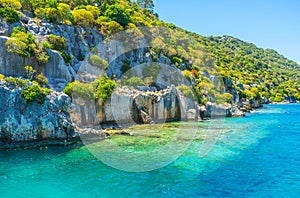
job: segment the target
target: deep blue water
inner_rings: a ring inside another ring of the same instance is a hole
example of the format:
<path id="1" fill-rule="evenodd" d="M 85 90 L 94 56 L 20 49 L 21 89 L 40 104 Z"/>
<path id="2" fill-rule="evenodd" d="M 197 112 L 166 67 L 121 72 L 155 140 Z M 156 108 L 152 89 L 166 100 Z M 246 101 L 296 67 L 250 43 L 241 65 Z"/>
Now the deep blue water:
<path id="1" fill-rule="evenodd" d="M 129 173 L 113 169 L 98 161 L 85 147 L 78 146 L 38 148 L 25 150 L 0 151 L 0 197 L 129 197 L 300 197 L 300 105 L 269 105 L 244 118 L 234 119 L 226 119 L 224 132 L 211 152 L 204 158 L 198 157 L 198 151 L 202 141 L 194 141 L 188 150 L 176 161 L 166 167 L 154 171 L 142 173 Z"/>

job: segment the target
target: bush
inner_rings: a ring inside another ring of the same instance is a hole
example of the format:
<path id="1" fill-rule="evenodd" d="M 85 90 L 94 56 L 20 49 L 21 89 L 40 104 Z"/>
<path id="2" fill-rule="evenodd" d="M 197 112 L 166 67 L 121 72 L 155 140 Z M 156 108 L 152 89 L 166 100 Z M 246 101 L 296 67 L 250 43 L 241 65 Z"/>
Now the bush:
<path id="1" fill-rule="evenodd" d="M 8 23 L 14 23 L 19 21 L 19 16 L 17 12 L 16 11 L 16 10 L 9 8 L 0 8 L 0 17 L 4 18 Z"/>
<path id="2" fill-rule="evenodd" d="M 44 73 L 41 73 L 35 76 L 35 80 L 40 84 L 43 85 L 47 85 L 48 83 L 48 79 L 42 74 Z"/>
<path id="3" fill-rule="evenodd" d="M 10 84 L 13 85 L 20 87 L 24 86 L 26 83 L 31 82 L 28 80 L 26 80 L 19 78 L 5 77 L 4 80 L 5 81 Z"/>
<path id="4" fill-rule="evenodd" d="M 124 28 L 118 23 L 114 21 L 110 21 L 112 22 L 102 22 L 98 24 L 102 27 L 100 27 L 100 33 L 104 36 L 109 36 L 117 33 L 124 30 Z"/>
<path id="5" fill-rule="evenodd" d="M 53 50 L 62 51 L 67 49 L 67 39 L 66 39 L 63 37 L 58 36 L 51 34 L 50 34 L 47 39 L 48 39 L 50 45 L 46 45 L 45 43 L 43 44 L 45 47 L 53 49 Z"/>
<path id="6" fill-rule="evenodd" d="M 124 27 L 130 22 L 130 17 L 128 13 L 120 7 L 117 5 L 111 5 L 113 6 L 109 6 L 105 13 L 105 16 L 111 21 L 115 21 Z"/>
<path id="7" fill-rule="evenodd" d="M 91 55 L 88 60 L 89 63 L 94 66 L 100 68 L 106 69 L 108 68 L 108 64 L 107 61 L 106 61 L 97 55 Z"/>
<path id="8" fill-rule="evenodd" d="M 22 8 L 22 4 L 17 0 L 0 0 L 0 5 L 4 7 L 5 8 L 9 8 L 17 10 L 20 10 Z"/>
<path id="9" fill-rule="evenodd" d="M 85 27 L 91 27 L 93 25 L 94 21 L 94 16 L 92 12 L 91 14 L 91 12 L 84 9 L 80 9 L 78 10 L 73 10 L 73 15 L 75 20 L 77 24 L 82 26 Z"/>
<path id="10" fill-rule="evenodd" d="M 36 57 L 39 63 L 44 64 L 45 64 L 49 61 L 50 57 L 47 52 L 43 51 L 38 53 L 37 52 Z"/>
<path id="11" fill-rule="evenodd" d="M 41 104 L 43 104 L 45 102 L 47 95 L 51 93 L 51 90 L 46 88 L 42 88 L 38 85 L 34 85 L 32 86 L 28 86 L 24 88 L 21 94 L 26 101 L 27 102 L 31 102 L 35 101 Z"/>
<path id="12" fill-rule="evenodd" d="M 65 52 L 59 52 L 60 54 L 63 58 L 66 64 L 70 63 L 72 59 L 72 56 Z"/>
<path id="13" fill-rule="evenodd" d="M 141 78 L 137 77 L 133 77 L 129 79 L 124 82 L 123 85 L 131 86 L 137 88 L 139 86 L 144 86 L 145 84 L 144 82 Z"/>
<path id="14" fill-rule="evenodd" d="M 127 72 L 127 71 L 131 69 L 130 62 L 129 60 L 124 60 L 123 63 L 123 67 L 122 65 L 121 70 L 123 74 Z"/>
<path id="15" fill-rule="evenodd" d="M 11 53 L 15 53 L 19 55 L 19 56 L 26 57 L 30 57 L 30 53 L 27 51 L 28 45 L 20 40 L 21 39 L 14 38 L 10 38 L 12 39 L 7 40 L 6 44 L 7 48 L 7 51 Z"/>
<path id="16" fill-rule="evenodd" d="M 93 100 L 94 98 L 94 89 L 92 84 L 82 83 L 78 81 L 75 81 L 71 83 L 68 83 L 63 92 L 71 97 L 73 96 L 77 98 L 80 98 L 86 100 Z"/>
<path id="17" fill-rule="evenodd" d="M 181 91 L 184 96 L 188 98 L 194 99 L 195 96 L 191 87 L 184 85 L 180 86 L 178 86 L 177 89 Z"/>
<path id="18" fill-rule="evenodd" d="M 145 65 L 142 72 L 144 78 L 145 77 L 153 77 L 151 78 L 156 79 L 159 73 L 161 68 L 158 64 L 153 63 L 149 65 Z"/>
<path id="19" fill-rule="evenodd" d="M 101 103 L 105 103 L 107 100 L 111 95 L 116 86 L 116 83 L 111 80 L 111 79 L 106 76 L 102 75 L 104 76 L 102 76 L 94 82 L 95 90 L 96 90 L 95 97 L 100 100 Z"/>
<path id="20" fill-rule="evenodd" d="M 3 80 L 4 80 L 5 76 L 2 74 L 0 74 L 0 79 Z"/>

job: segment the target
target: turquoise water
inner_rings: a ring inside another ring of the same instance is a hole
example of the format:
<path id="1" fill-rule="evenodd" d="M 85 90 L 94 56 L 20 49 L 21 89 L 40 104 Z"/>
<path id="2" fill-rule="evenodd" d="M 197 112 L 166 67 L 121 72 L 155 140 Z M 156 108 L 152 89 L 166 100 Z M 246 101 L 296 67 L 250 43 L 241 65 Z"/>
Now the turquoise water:
<path id="1" fill-rule="evenodd" d="M 9 151 L 0 151 L 0 197 L 128 197 L 242 197 L 300 197 L 300 105 L 270 105 L 244 118 L 226 120 L 224 130 L 218 142 L 211 152 L 204 158 L 198 157 L 198 151 L 202 144 L 200 140 L 194 141 L 188 150 L 176 161 L 166 167 L 154 171 L 142 173 L 130 173 L 116 170 L 105 165 L 94 158 L 85 147 L 78 145 L 66 147 L 54 147 Z"/>

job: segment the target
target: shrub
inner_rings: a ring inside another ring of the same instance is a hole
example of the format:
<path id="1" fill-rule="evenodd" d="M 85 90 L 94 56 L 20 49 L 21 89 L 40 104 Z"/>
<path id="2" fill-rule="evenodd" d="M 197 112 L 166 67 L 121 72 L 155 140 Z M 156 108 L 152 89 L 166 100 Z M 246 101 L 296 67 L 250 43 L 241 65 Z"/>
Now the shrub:
<path id="1" fill-rule="evenodd" d="M 94 82 L 95 90 L 96 90 L 95 95 L 96 98 L 99 99 L 101 103 L 105 103 L 107 100 L 111 95 L 116 86 L 116 83 L 111 80 L 111 79 L 106 76 L 102 75 L 104 76 L 102 76 Z"/>
<path id="2" fill-rule="evenodd" d="M 65 52 L 59 52 L 60 54 L 63 58 L 66 64 L 70 63 L 72 59 L 72 56 Z"/>
<path id="3" fill-rule="evenodd" d="M 0 17 L 4 18 L 8 23 L 14 23 L 19 21 L 19 16 L 17 12 L 16 11 L 16 10 L 9 8 L 0 8 Z"/>
<path id="4" fill-rule="evenodd" d="M 68 49 L 67 48 L 67 40 L 63 37 L 58 36 L 51 34 L 50 34 L 47 39 L 48 39 L 50 45 L 46 45 L 44 42 L 43 46 L 44 45 L 49 48 L 49 47 L 54 50 L 61 51 Z"/>
<path id="5" fill-rule="evenodd" d="M 193 91 L 191 87 L 184 85 L 180 86 L 178 86 L 177 89 L 180 90 L 185 97 L 193 99 L 195 97 Z"/>
<path id="6" fill-rule="evenodd" d="M 48 79 L 42 74 L 44 73 L 41 73 L 35 76 L 35 80 L 41 85 L 47 85 L 48 83 Z"/>
<path id="7" fill-rule="evenodd" d="M 43 51 L 38 53 L 37 52 L 36 57 L 39 63 L 44 64 L 45 64 L 49 61 L 50 57 L 47 52 Z"/>
<path id="8" fill-rule="evenodd" d="M 73 96 L 77 98 L 81 98 L 85 100 L 93 100 L 94 98 L 94 89 L 92 84 L 84 83 L 82 83 L 78 81 L 75 81 L 71 83 L 68 83 L 63 92 L 71 97 Z"/>
<path id="9" fill-rule="evenodd" d="M 153 77 L 151 78 L 156 79 L 159 73 L 161 68 L 158 64 L 153 63 L 151 64 L 145 65 L 142 71 L 143 77 Z"/>
<path id="10" fill-rule="evenodd" d="M 26 80 L 19 78 L 5 77 L 4 80 L 5 81 L 10 84 L 13 85 L 20 87 L 24 86 L 26 83 L 31 82 L 28 80 Z"/>
<path id="11" fill-rule="evenodd" d="M 21 94 L 26 101 L 27 102 L 31 102 L 36 101 L 41 104 L 43 104 L 44 103 L 47 96 L 47 95 L 51 93 L 51 90 L 46 88 L 42 88 L 38 85 L 35 85 L 31 86 L 26 86 L 23 90 Z"/>
<path id="12" fill-rule="evenodd" d="M 89 63 L 94 66 L 97 67 L 101 68 L 106 69 L 108 68 L 108 64 L 107 61 L 106 61 L 97 55 L 91 55 L 88 60 Z"/>
<path id="13" fill-rule="evenodd" d="M 80 9 L 78 10 L 73 10 L 73 15 L 75 20 L 77 24 L 82 26 L 85 27 L 89 27 L 93 25 L 94 21 L 94 16 L 91 12 L 84 9 Z"/>
<path id="14" fill-rule="evenodd" d="M 27 79 L 32 80 L 33 76 L 36 71 L 37 70 L 34 70 L 32 66 L 25 65 L 27 66 L 24 66 L 26 73 Z"/>
<path id="15" fill-rule="evenodd" d="M 113 6 L 109 6 L 105 13 L 105 16 L 111 21 L 115 21 L 124 27 L 130 22 L 130 17 L 128 13 L 120 7 L 117 5 L 111 5 Z"/>
<path id="16" fill-rule="evenodd" d="M 124 28 L 118 23 L 114 21 L 110 21 L 112 22 L 102 22 L 98 24 L 102 27 L 100 27 L 100 33 L 104 36 L 109 36 L 117 33 L 124 30 Z"/>
<path id="17" fill-rule="evenodd" d="M 145 84 L 144 82 L 141 78 L 137 77 L 131 77 L 131 78 L 125 81 L 123 85 L 131 86 L 137 88 L 139 86 L 144 86 Z"/>
<path id="18" fill-rule="evenodd" d="M 10 9 L 20 10 L 22 8 L 22 4 L 17 0 L 0 0 L 0 5 L 1 5 L 6 8 L 12 8 Z"/>
<path id="19" fill-rule="evenodd" d="M 223 96 L 225 100 L 227 103 L 231 103 L 231 101 L 233 98 L 232 94 L 228 93 L 224 93 Z"/>
<path id="20" fill-rule="evenodd" d="M 127 72 L 127 71 L 131 69 L 130 62 L 129 60 L 124 60 L 123 63 L 123 67 L 122 65 L 121 70 L 123 74 Z"/>
<path id="21" fill-rule="evenodd" d="M 0 74 L 0 79 L 3 80 L 4 80 L 5 76 L 2 74 Z"/>
<path id="22" fill-rule="evenodd" d="M 12 38 L 8 39 L 6 43 L 7 49 L 7 51 L 11 53 L 15 53 L 21 56 L 26 57 L 30 57 L 30 53 L 27 51 L 28 45 L 20 40 L 20 39 L 15 38 Z"/>

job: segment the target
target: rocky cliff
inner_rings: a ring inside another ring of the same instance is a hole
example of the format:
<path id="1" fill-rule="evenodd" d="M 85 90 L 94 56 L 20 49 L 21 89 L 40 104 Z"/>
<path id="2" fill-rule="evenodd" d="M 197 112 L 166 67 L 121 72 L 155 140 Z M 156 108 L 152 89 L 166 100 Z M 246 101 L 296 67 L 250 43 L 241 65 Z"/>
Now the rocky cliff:
<path id="1" fill-rule="evenodd" d="M 113 124 L 124 124 L 128 125 L 143 124 L 158 123 L 163 122 L 197 120 L 199 115 L 197 104 L 191 99 L 186 97 L 178 90 L 173 86 L 158 92 L 142 92 L 130 87 L 117 88 L 111 98 L 103 104 L 97 101 L 85 101 L 80 98 L 73 100 L 72 114 L 71 115 L 73 123 L 80 127 L 95 125 L 112 123 Z"/>
<path id="2" fill-rule="evenodd" d="M 71 101 L 69 97 L 63 93 L 53 92 L 49 95 L 47 97 L 43 105 L 36 102 L 26 102 L 21 94 L 23 88 L 9 84 L 0 79 L 0 115 L 1 113 L 0 122 L 0 147 L 15 147 L 19 145 L 24 146 L 33 143 L 43 144 L 43 140 L 47 144 L 52 143 L 57 143 L 61 142 L 63 143 L 73 138 L 75 134 L 73 125 L 70 119 L 70 113 Z"/>

